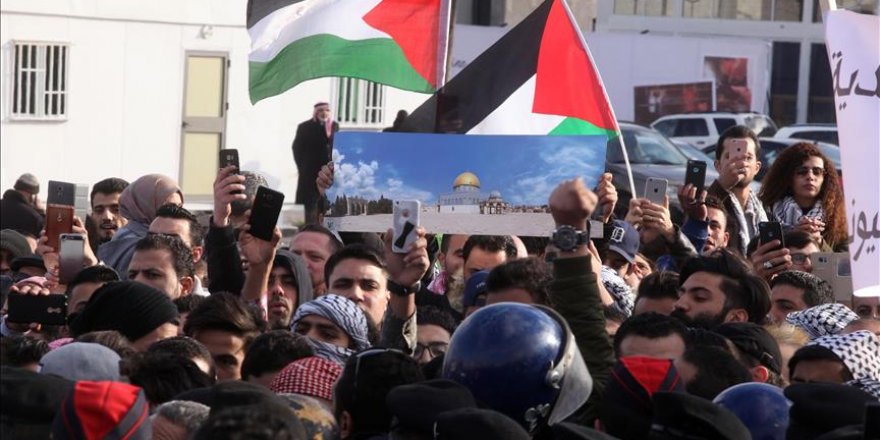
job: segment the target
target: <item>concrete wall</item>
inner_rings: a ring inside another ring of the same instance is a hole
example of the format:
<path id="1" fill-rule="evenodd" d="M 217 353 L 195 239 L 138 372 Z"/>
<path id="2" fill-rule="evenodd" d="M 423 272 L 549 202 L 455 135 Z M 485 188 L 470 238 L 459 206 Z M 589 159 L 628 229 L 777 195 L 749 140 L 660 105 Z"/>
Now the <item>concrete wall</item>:
<path id="1" fill-rule="evenodd" d="M 162 173 L 177 178 L 180 167 L 181 121 L 186 51 L 222 52 L 229 55 L 227 134 L 226 148 L 239 148 L 242 168 L 264 172 L 272 186 L 291 196 L 295 193 L 296 173 L 290 149 L 297 124 L 310 116 L 313 102 L 331 99 L 334 79 L 317 79 L 300 85 L 286 93 L 252 105 L 249 100 L 247 60 L 250 42 L 244 23 L 246 0 L 38 0 L 4 0 L 0 17 L 0 189 L 9 189 L 20 174 L 32 171 L 44 183 L 51 179 L 91 184 L 105 177 L 116 176 L 131 180 L 148 173 Z M 37 122 L 13 121 L 9 119 L 12 83 L 12 44 L 13 40 L 70 43 L 68 117 L 64 122 Z M 427 96 L 386 88 L 386 120 L 389 125 L 398 109 L 414 110 Z"/>

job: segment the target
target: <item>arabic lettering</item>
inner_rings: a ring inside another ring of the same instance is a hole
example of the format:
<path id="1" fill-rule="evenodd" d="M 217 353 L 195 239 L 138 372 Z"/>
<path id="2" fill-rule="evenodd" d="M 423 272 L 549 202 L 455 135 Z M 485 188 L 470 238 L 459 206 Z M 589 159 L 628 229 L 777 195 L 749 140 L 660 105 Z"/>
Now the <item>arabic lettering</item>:
<path id="1" fill-rule="evenodd" d="M 852 214 L 852 224 L 850 240 L 851 245 L 855 245 L 857 237 L 860 240 L 856 251 L 853 257 L 853 261 L 858 261 L 861 254 L 864 249 L 867 256 L 877 251 L 877 247 L 872 240 L 880 239 L 880 228 L 878 228 L 878 219 L 880 219 L 880 212 L 874 214 L 870 229 L 868 226 L 868 214 L 864 211 Z M 852 204 L 855 205 L 855 199 Z M 865 248 L 866 243 L 869 245 Z"/>
<path id="2" fill-rule="evenodd" d="M 832 78 L 835 94 L 839 100 L 838 109 L 842 110 L 846 108 L 847 104 L 842 99 L 847 96 L 854 95 L 877 98 L 880 98 L 880 65 L 875 69 L 874 74 L 875 85 L 873 89 L 861 87 L 867 82 L 859 78 L 859 70 L 857 69 L 850 74 L 848 84 L 842 88 L 841 83 L 841 70 L 843 63 L 843 51 L 832 52 L 832 64 L 836 59 L 836 63 L 832 74 Z"/>

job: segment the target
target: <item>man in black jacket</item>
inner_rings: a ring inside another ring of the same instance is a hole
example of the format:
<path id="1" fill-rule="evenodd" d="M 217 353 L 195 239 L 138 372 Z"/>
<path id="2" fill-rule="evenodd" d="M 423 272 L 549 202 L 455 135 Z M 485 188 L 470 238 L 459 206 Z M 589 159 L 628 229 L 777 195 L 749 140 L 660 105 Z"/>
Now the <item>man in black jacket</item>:
<path id="1" fill-rule="evenodd" d="M 2 201 L 0 201 L 0 210 L 2 214 L 0 222 L 0 229 L 11 229 L 34 239 L 38 238 L 44 224 L 44 216 L 37 208 L 37 196 L 39 192 L 39 183 L 36 177 L 29 172 L 19 177 L 15 183 L 13 189 L 7 190 L 3 195 Z"/>
<path id="2" fill-rule="evenodd" d="M 325 102 L 315 104 L 312 118 L 299 124 L 292 146 L 294 160 L 298 170 L 298 182 L 295 203 L 304 206 L 307 224 L 317 222 L 319 195 L 316 184 L 316 180 L 321 167 L 331 161 L 333 136 L 339 129 L 337 122 L 331 120 L 331 112 L 329 104 Z"/>

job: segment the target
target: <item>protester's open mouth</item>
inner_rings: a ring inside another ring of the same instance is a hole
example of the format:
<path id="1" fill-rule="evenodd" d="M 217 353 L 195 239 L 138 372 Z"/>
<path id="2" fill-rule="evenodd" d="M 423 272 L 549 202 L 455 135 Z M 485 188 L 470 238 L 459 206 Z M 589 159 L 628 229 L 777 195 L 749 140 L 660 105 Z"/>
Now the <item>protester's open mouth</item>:
<path id="1" fill-rule="evenodd" d="M 280 314 L 284 313 L 287 309 L 287 306 L 283 304 L 271 304 L 269 305 L 268 306 L 268 312 L 271 313 Z"/>
<path id="2" fill-rule="evenodd" d="M 104 223 L 100 225 L 100 229 L 105 230 L 114 230 L 118 229 L 117 225 L 112 223 Z"/>

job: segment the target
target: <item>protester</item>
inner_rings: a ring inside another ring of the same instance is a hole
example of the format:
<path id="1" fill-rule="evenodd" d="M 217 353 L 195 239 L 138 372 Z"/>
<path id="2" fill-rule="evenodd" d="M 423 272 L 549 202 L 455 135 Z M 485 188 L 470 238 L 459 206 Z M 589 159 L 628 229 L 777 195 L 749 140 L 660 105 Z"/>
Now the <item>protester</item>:
<path id="1" fill-rule="evenodd" d="M 334 135 L 339 129 L 338 123 L 332 119 L 330 105 L 326 102 L 319 102 L 314 105 L 312 118 L 299 124 L 292 145 L 292 151 L 297 171 L 298 179 L 295 203 L 299 205 L 303 205 L 306 211 L 306 223 L 315 223 L 317 218 L 319 197 L 316 181 L 321 167 L 331 161 L 331 153 Z"/>
<path id="2" fill-rule="evenodd" d="M 312 356 L 314 352 L 306 339 L 297 334 L 292 333 L 286 330 L 273 330 L 260 335 L 250 344 L 241 365 L 241 376 L 242 380 L 261 385 L 268 388 L 278 373 L 290 363 L 300 359 Z"/>
<path id="3" fill-rule="evenodd" d="M 208 293 L 204 288 L 199 277 L 195 276 L 196 268 L 204 264 L 202 259 L 205 247 L 205 231 L 194 214 L 181 206 L 170 204 L 162 205 L 157 211 L 156 217 L 149 226 L 149 233 L 154 234 L 164 234 L 178 237 L 192 253 L 193 269 L 193 284 L 192 293 L 207 297 Z"/>
<path id="4" fill-rule="evenodd" d="M 39 207 L 38 195 L 40 191 L 40 184 L 36 177 L 29 173 L 25 173 L 17 179 L 12 189 L 7 190 L 0 201 L 0 210 L 3 214 L 0 218 L 0 229 L 15 231 L 34 240 L 38 238 L 43 227 L 45 214 L 40 212 Z"/>
<path id="5" fill-rule="evenodd" d="M 192 252 L 179 236 L 160 234 L 149 234 L 136 243 L 127 271 L 127 279 L 145 284 L 160 290 L 173 300 L 190 295 L 195 285 Z"/>
<path id="6" fill-rule="evenodd" d="M 639 356 L 661 359 L 676 359 L 684 353 L 686 347 L 687 329 L 681 322 L 673 318 L 657 313 L 648 312 L 628 319 L 621 324 L 613 338 L 614 350 L 617 358 Z"/>
<path id="7" fill-rule="evenodd" d="M 848 240 L 847 221 L 841 184 L 833 162 L 813 143 L 801 142 L 784 149 L 776 158 L 763 180 L 759 196 L 771 218 L 781 223 L 785 230 L 794 229 L 806 232 L 819 241 L 821 249 L 828 250 L 842 251 L 847 248 Z"/>
<path id="8" fill-rule="evenodd" d="M 164 403 L 155 408 L 155 412 L 150 417 L 154 439 L 177 440 L 186 440 L 197 431 L 209 416 L 210 408 L 200 403 L 185 401 L 172 400 Z"/>
<path id="9" fill-rule="evenodd" d="M 217 381 L 238 380 L 241 376 L 241 366 L 248 348 L 253 341 L 262 331 L 261 323 L 254 311 L 250 309 L 239 299 L 229 294 L 223 293 L 215 293 L 189 314 L 184 329 L 184 334 L 193 338 L 206 346 L 210 352 L 217 369 Z"/>
<path id="10" fill-rule="evenodd" d="M 292 321 L 291 330 L 301 335 L 306 336 L 315 351 L 316 355 L 343 365 L 349 357 L 357 352 L 368 348 L 372 345 L 368 337 L 368 325 L 366 315 L 355 303 L 343 297 L 333 294 L 328 294 L 302 305 L 297 311 Z"/>
<path id="11" fill-rule="evenodd" d="M 276 374 L 268 385 L 269 389 L 278 394 L 296 394 L 316 398 L 326 409 L 332 409 L 333 387 L 342 372 L 342 366 L 334 362 L 318 356 L 307 356 L 292 361 Z"/>
<path id="12" fill-rule="evenodd" d="M 122 193 L 129 183 L 123 179 L 112 177 L 101 180 L 93 185 L 90 194 L 90 212 L 87 217 L 86 224 L 89 235 L 89 240 L 93 252 L 97 254 L 98 246 L 110 241 L 120 228 L 124 227 L 128 221 L 120 212 L 120 205 L 119 200 Z"/>
<path id="13" fill-rule="evenodd" d="M 667 271 L 653 272 L 643 279 L 639 285 L 633 311 L 633 315 L 637 315 L 649 312 L 654 312 L 667 315 L 671 314 L 674 309 L 674 305 L 678 298 L 679 275 L 675 272 Z"/>
<path id="14" fill-rule="evenodd" d="M 825 281 L 809 273 L 798 271 L 786 271 L 775 277 L 771 282 L 771 309 L 769 315 L 772 322 L 779 323 L 784 322 L 786 317 L 790 313 L 803 310 L 818 305 L 834 302 L 834 295 L 831 285 Z"/>
<path id="15" fill-rule="evenodd" d="M 455 319 L 449 311 L 430 306 L 422 306 L 417 308 L 417 316 L 418 328 L 417 332 L 418 340 L 413 356 L 420 365 L 424 365 L 436 358 L 444 355 L 448 349 L 449 343 L 457 325 Z"/>
<path id="16" fill-rule="evenodd" d="M 492 269 L 486 279 L 486 305 L 502 302 L 516 302 L 526 304 L 550 305 L 549 300 L 549 286 L 552 280 L 552 269 L 548 264 L 536 258 L 525 258 L 509 261 Z"/>

